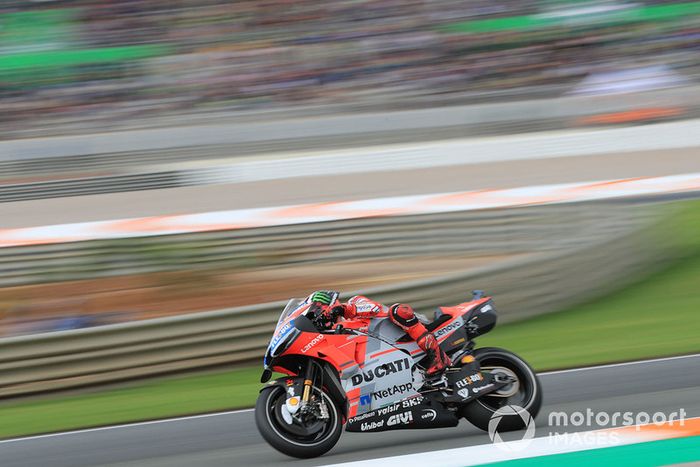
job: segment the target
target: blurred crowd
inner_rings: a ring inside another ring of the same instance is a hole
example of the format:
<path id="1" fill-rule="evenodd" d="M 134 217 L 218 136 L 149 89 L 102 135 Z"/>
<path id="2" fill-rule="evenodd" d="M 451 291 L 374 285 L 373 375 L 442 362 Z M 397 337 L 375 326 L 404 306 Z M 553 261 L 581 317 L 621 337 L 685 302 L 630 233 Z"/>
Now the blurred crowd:
<path id="1" fill-rule="evenodd" d="M 0 116 L 1 138 L 41 134 L 73 126 L 83 131 L 127 124 L 138 126 L 157 117 L 204 113 L 291 109 L 309 106 L 353 106 L 457 100 L 465 102 L 556 95 L 569 92 L 590 75 L 642 70 L 682 77 L 668 81 L 674 83 L 692 81 L 700 69 L 700 21 L 697 14 L 644 14 L 632 22 L 613 19 L 627 10 L 660 6 L 673 7 L 676 2 L 650 1 L 472 0 L 340 0 L 325 2 L 306 0 L 261 0 L 243 1 L 209 0 L 3 0 L 0 4 Z M 509 27 L 499 19 L 528 15 L 536 20 L 531 27 Z M 537 24 L 543 18 L 559 20 Z"/>

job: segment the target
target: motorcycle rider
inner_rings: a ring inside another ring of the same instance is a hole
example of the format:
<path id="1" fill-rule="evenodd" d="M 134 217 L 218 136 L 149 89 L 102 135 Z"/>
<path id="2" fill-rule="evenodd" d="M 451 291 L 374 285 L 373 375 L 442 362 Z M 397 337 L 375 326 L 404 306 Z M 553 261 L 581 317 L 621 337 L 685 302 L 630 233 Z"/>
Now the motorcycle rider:
<path id="1" fill-rule="evenodd" d="M 410 305 L 401 303 L 397 303 L 389 307 L 363 296 L 354 296 L 344 303 L 339 301 L 339 292 L 327 290 L 321 290 L 311 293 L 307 300 L 310 304 L 310 310 L 319 322 L 331 328 L 339 317 L 350 319 L 388 318 L 407 333 L 429 357 L 429 362 L 426 369 L 426 375 L 430 377 L 440 375 L 451 363 L 449 358 L 440 347 L 436 337 L 419 321 Z"/>

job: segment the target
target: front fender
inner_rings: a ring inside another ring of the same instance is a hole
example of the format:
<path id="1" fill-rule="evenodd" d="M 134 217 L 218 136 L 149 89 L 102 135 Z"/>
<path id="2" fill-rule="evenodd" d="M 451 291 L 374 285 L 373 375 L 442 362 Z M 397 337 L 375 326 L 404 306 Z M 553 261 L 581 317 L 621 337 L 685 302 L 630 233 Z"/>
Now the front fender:
<path id="1" fill-rule="evenodd" d="M 262 392 L 265 388 L 273 386 L 278 386 L 284 389 L 287 394 L 287 397 L 291 397 L 295 395 L 300 396 L 302 395 L 304 379 L 303 377 L 295 376 L 284 377 L 278 378 L 269 382 L 258 392 Z"/>
<path id="2" fill-rule="evenodd" d="M 337 374 L 328 364 L 321 364 L 323 371 L 322 375 L 323 389 L 337 405 L 343 414 L 346 419 L 349 408 L 348 401 Z M 262 391 L 265 387 L 274 386 L 279 386 L 285 389 L 289 394 L 289 388 L 293 388 L 294 394 L 301 395 L 303 390 L 304 377 L 298 376 L 288 376 L 286 377 L 281 377 L 271 381 L 259 391 Z"/>

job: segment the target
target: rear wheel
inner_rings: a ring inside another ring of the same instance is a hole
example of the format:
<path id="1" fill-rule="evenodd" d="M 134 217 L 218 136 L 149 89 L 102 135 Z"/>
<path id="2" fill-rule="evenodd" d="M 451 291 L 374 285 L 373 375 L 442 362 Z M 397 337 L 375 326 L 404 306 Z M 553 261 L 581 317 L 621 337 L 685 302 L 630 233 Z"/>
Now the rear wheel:
<path id="1" fill-rule="evenodd" d="M 272 447 L 289 456 L 300 458 L 310 458 L 319 456 L 327 452 L 337 443 L 342 431 L 342 418 L 336 404 L 326 393 L 313 387 L 312 401 L 306 409 L 302 408 L 294 415 L 290 414 L 285 405 L 287 397 L 285 389 L 279 386 L 269 386 L 262 390 L 256 402 L 255 413 L 256 424 L 261 435 Z"/>
<path id="2" fill-rule="evenodd" d="M 512 382 L 499 390 L 481 397 L 469 403 L 460 409 L 459 414 L 480 429 L 487 431 L 492 417 L 498 410 L 504 408 L 499 414 L 505 413 L 498 423 L 498 431 L 510 431 L 522 429 L 527 425 L 527 420 L 536 417 L 540 409 L 542 401 L 542 393 L 539 381 L 534 371 L 525 361 L 515 354 L 506 350 L 498 348 L 482 348 L 475 351 L 474 355 L 484 372 L 505 376 Z"/>

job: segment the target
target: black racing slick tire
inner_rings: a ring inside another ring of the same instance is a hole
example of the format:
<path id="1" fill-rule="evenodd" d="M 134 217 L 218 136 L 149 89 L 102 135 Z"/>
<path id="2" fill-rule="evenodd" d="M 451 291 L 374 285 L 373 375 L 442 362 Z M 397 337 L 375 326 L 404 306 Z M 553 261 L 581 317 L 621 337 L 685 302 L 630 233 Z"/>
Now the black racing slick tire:
<path id="1" fill-rule="evenodd" d="M 527 427 L 527 420 L 535 419 L 542 405 L 542 392 L 541 385 L 534 370 L 521 358 L 515 354 L 504 349 L 485 347 L 476 350 L 473 355 L 479 363 L 483 371 L 500 372 L 516 378 L 518 382 L 495 394 L 501 393 L 500 397 L 493 394 L 486 394 L 460 408 L 459 414 L 481 430 L 488 431 L 490 422 L 496 412 L 498 417 L 498 430 L 503 432 L 518 430 Z M 501 415 L 504 411 L 512 414 L 508 415 Z M 506 406 L 511 406 L 504 410 L 498 411 Z"/>
<path id="2" fill-rule="evenodd" d="M 328 406 L 328 421 L 323 424 L 323 428 L 312 434 L 308 435 L 300 434 L 299 430 L 304 428 L 294 427 L 286 430 L 287 423 L 279 417 L 279 409 L 286 399 L 286 390 L 280 386 L 268 386 L 261 391 L 257 400 L 255 410 L 255 419 L 257 427 L 261 435 L 273 448 L 286 455 L 298 458 L 314 458 L 324 454 L 334 447 L 341 435 L 343 423 L 342 414 L 332 399 L 324 392 L 319 392 Z"/>

